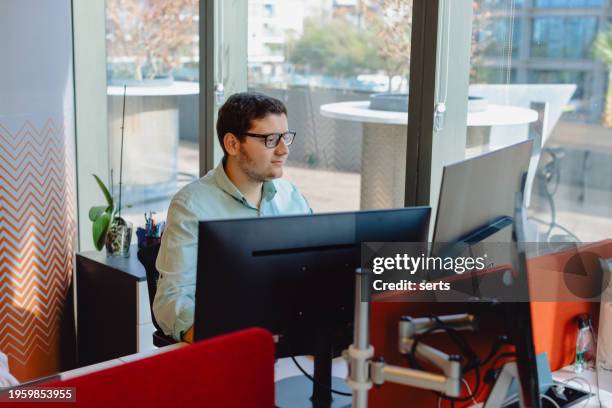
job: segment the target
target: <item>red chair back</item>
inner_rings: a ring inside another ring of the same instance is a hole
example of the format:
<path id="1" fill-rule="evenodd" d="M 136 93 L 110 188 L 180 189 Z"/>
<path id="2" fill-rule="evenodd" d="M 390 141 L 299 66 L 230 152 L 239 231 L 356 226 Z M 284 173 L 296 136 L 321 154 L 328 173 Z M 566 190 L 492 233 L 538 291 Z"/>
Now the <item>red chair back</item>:
<path id="1" fill-rule="evenodd" d="M 76 402 L 56 404 L 52 406 L 75 408 L 80 407 L 96 408 L 145 407 L 236 407 L 269 408 L 274 407 L 274 343 L 270 333 L 262 329 L 253 328 L 199 342 L 189 346 L 68 380 L 45 384 L 39 387 L 76 387 Z M 40 403 L 19 403 L 20 408 L 33 407 L 40 408 Z"/>

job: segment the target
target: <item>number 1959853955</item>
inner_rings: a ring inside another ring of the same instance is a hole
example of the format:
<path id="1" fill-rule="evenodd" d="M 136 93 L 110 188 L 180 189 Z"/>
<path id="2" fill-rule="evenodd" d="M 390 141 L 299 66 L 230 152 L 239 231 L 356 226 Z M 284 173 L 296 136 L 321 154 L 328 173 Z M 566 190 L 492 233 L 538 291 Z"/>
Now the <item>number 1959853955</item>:
<path id="1" fill-rule="evenodd" d="M 31 388 L 18 388 L 10 389 L 4 392 L 0 391 L 0 403 L 5 402 L 75 402 L 76 400 L 76 387 L 33 387 Z"/>

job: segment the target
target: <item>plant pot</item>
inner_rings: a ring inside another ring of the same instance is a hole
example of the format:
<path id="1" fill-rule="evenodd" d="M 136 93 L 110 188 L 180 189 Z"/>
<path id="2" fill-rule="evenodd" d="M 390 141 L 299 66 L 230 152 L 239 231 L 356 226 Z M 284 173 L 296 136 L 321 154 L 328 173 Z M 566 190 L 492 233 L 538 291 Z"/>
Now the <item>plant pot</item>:
<path id="1" fill-rule="evenodd" d="M 388 93 L 376 93 L 369 96 L 370 102 L 369 109 L 376 110 L 388 111 L 401 112 L 408 112 L 408 94 Z"/>
<path id="2" fill-rule="evenodd" d="M 116 218 L 111 222 L 106 235 L 106 248 L 108 256 L 117 257 L 128 257 L 129 253 L 132 233 L 133 227 L 132 223 L 121 218 Z"/>
<path id="3" fill-rule="evenodd" d="M 369 109 L 376 110 L 398 112 L 408 112 L 408 94 L 390 93 L 376 93 L 370 95 L 370 102 Z M 488 108 L 488 102 L 485 98 L 477 96 L 468 96 L 468 112 L 473 113 L 486 111 Z"/>
<path id="4" fill-rule="evenodd" d="M 484 97 L 474 96 L 468 96 L 468 112 L 473 113 L 486 111 L 488 108 L 488 102 Z"/>

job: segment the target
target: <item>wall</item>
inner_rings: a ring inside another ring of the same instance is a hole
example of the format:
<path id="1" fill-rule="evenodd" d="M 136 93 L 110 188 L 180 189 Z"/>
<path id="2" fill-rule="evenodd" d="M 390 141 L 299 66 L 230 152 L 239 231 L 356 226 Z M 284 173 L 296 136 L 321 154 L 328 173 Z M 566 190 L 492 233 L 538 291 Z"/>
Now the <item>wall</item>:
<path id="1" fill-rule="evenodd" d="M 69 292 L 76 238 L 74 127 L 71 3 L 67 0 L 5 0 L 0 3 L 0 47 L 2 58 L 0 66 L 0 236 L 0 350 L 8 354 L 10 368 L 19 380 L 26 380 L 55 372 L 59 369 L 60 353 L 60 332 L 65 300 Z"/>

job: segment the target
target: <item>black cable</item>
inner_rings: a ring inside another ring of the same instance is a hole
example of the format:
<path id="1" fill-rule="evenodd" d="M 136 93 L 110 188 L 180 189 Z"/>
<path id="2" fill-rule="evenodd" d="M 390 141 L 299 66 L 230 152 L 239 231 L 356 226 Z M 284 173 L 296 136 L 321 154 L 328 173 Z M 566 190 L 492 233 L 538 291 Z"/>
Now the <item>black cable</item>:
<path id="1" fill-rule="evenodd" d="M 462 374 L 466 374 L 470 371 L 474 370 L 476 379 L 474 391 L 465 397 L 450 397 L 438 392 L 433 392 L 439 397 L 454 402 L 464 402 L 473 399 L 476 395 L 481 385 L 480 376 L 480 362 L 477 355 L 473 351 L 469 345 L 461 335 L 454 329 L 447 326 L 436 316 L 430 316 L 431 319 L 436 321 L 437 325 L 432 327 L 421 334 L 416 336 L 413 342 L 410 353 L 408 356 L 409 364 L 415 368 L 423 370 L 414 357 L 418 343 L 422 342 L 426 336 L 437 330 L 444 330 L 462 351 L 467 357 L 468 361 L 462 368 Z"/>
<path id="2" fill-rule="evenodd" d="M 352 396 L 352 393 L 348 393 L 339 391 L 325 385 L 319 383 L 315 381 L 315 379 L 303 369 L 294 356 L 292 354 L 291 358 L 294 363 L 301 372 L 306 377 L 316 385 L 324 388 L 327 389 L 333 393 L 336 394 L 344 396 Z"/>
<path id="3" fill-rule="evenodd" d="M 489 353 L 485 359 L 480 363 L 481 367 L 486 366 L 491 360 L 499 351 L 504 344 L 508 342 L 507 337 L 505 336 L 499 336 L 496 341 L 493 345 Z"/>
<path id="4" fill-rule="evenodd" d="M 290 355 L 292 360 L 296 366 L 302 373 L 305 377 L 309 379 L 314 384 L 324 388 L 335 394 L 346 396 L 352 396 L 352 393 L 347 393 L 339 391 L 325 385 L 316 382 L 314 378 L 309 374 L 305 370 L 297 361 L 292 350 L 291 343 L 291 336 L 287 334 L 284 337 L 287 339 L 285 344 L 287 345 L 288 351 Z M 286 330 L 285 333 L 289 333 L 291 331 Z"/>
<path id="5" fill-rule="evenodd" d="M 494 369 L 497 362 L 503 358 L 511 357 L 515 357 L 517 353 L 513 352 L 506 352 L 497 356 L 493 362 L 491 366 L 491 369 Z"/>
<path id="6" fill-rule="evenodd" d="M 548 226 L 545 236 L 550 250 L 550 237 L 554 229 L 557 228 L 565 232 L 573 239 L 580 244 L 581 241 L 578 237 L 566 228 L 556 222 L 556 208 L 554 198 L 560 183 L 560 168 L 558 162 L 560 159 L 559 154 L 552 149 L 548 148 L 544 148 L 542 152 L 551 155 L 551 161 L 546 164 L 543 168 L 538 170 L 537 174 L 537 178 L 539 182 L 539 187 L 544 194 L 544 198 L 550 207 L 551 221 L 549 222 L 533 217 L 529 217 L 527 218 Z"/>
<path id="7" fill-rule="evenodd" d="M 557 228 L 565 232 L 578 243 L 579 243 L 583 242 L 577 236 L 568 229 L 565 227 L 555 222 L 549 222 L 534 216 L 527 216 L 528 220 L 532 220 L 541 224 L 549 226 L 552 226 L 551 232 L 556 228 Z M 548 242 L 548 237 L 547 240 Z"/>

